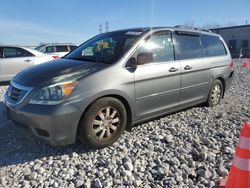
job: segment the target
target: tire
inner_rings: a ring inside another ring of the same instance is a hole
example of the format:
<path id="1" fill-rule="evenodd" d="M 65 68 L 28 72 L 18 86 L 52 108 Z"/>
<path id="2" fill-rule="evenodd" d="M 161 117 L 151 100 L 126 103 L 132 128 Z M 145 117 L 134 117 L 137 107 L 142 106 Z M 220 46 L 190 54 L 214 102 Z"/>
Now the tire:
<path id="1" fill-rule="evenodd" d="M 220 80 L 216 79 L 213 83 L 210 91 L 209 94 L 206 104 L 206 106 L 212 107 L 217 105 L 219 104 L 221 100 L 223 95 L 224 89 L 222 82 Z"/>
<path id="2" fill-rule="evenodd" d="M 122 102 L 115 98 L 110 97 L 106 97 L 97 100 L 89 107 L 87 111 L 84 115 L 79 125 L 78 133 L 80 142 L 92 148 L 99 149 L 111 145 L 118 140 L 121 135 L 124 131 L 127 123 L 127 114 L 126 109 L 122 103 Z"/>

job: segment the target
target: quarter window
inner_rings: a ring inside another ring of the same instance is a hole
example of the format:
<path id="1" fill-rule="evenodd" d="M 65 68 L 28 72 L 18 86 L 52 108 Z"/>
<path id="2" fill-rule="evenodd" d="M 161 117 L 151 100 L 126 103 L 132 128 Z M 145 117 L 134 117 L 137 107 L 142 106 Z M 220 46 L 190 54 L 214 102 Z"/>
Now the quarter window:
<path id="1" fill-rule="evenodd" d="M 29 52 L 25 50 L 20 48 L 4 47 L 3 50 L 3 57 L 6 58 L 12 58 L 23 57 L 27 57 L 32 56 L 34 55 Z"/>
<path id="2" fill-rule="evenodd" d="M 181 59 L 186 59 L 201 58 L 203 56 L 202 51 L 201 45 L 200 43 L 200 39 L 198 35 L 178 35 L 178 39 L 181 55 Z"/>
<path id="3" fill-rule="evenodd" d="M 158 62 L 173 61 L 174 59 L 174 49 L 171 34 L 169 33 L 159 33 L 154 35 L 149 39 L 139 48 L 138 53 L 153 53 L 153 62 Z"/>
<path id="4" fill-rule="evenodd" d="M 223 43 L 222 42 L 219 37 L 216 36 L 204 35 L 202 37 L 202 42 L 206 49 L 207 55 L 207 57 L 218 56 L 226 55 L 227 54 Z"/>
<path id="5" fill-rule="evenodd" d="M 66 46 L 56 46 L 56 52 L 68 52 L 68 47 Z"/>

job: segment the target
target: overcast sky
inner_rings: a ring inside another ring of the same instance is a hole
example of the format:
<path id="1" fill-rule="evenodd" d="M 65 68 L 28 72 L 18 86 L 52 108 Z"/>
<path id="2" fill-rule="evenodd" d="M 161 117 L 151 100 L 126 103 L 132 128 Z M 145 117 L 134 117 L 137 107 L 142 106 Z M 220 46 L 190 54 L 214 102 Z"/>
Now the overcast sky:
<path id="1" fill-rule="evenodd" d="M 42 42 L 71 42 L 80 44 L 89 38 L 99 33 L 99 25 L 101 22 L 104 26 L 105 21 L 109 21 L 110 30 L 135 27 L 148 26 L 173 26 L 192 22 L 196 25 L 201 26 L 205 24 L 216 23 L 223 24 L 230 23 L 244 24 L 247 18 L 250 24 L 250 0 L 181 0 L 177 1 L 159 0 L 92 0 L 44 0 L 40 1 L 34 0 L 0 0 L 0 43 L 24 45 L 36 45 Z"/>

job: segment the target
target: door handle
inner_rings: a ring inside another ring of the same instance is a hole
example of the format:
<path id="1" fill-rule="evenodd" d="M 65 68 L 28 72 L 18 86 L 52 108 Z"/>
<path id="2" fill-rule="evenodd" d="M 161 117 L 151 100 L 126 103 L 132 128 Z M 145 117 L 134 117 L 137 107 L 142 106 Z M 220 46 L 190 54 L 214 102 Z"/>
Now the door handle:
<path id="1" fill-rule="evenodd" d="M 179 70 L 180 69 L 174 68 L 176 67 L 171 67 L 169 70 L 169 72 L 175 72 Z"/>
<path id="2" fill-rule="evenodd" d="M 189 70 L 193 68 L 192 67 L 188 65 L 187 64 L 184 68 L 185 70 Z"/>
<path id="3" fill-rule="evenodd" d="M 26 60 L 23 61 L 25 62 L 31 62 L 31 60 L 30 59 L 26 59 Z"/>

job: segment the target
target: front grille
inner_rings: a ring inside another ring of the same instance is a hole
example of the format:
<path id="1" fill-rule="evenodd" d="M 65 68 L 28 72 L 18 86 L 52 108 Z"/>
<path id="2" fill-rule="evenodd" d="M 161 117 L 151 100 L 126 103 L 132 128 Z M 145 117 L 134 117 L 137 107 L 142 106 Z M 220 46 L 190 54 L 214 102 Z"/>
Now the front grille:
<path id="1" fill-rule="evenodd" d="M 20 102 L 27 93 L 28 91 L 23 90 L 16 88 L 13 86 L 12 85 L 10 92 L 9 99 L 10 97 L 11 101 L 16 103 Z"/>
<path id="2" fill-rule="evenodd" d="M 13 82 L 12 82 L 9 87 L 7 91 L 5 96 L 6 98 L 6 102 L 13 104 L 17 104 L 22 102 L 22 101 L 31 89 L 30 87 L 23 86 L 15 83 Z"/>

